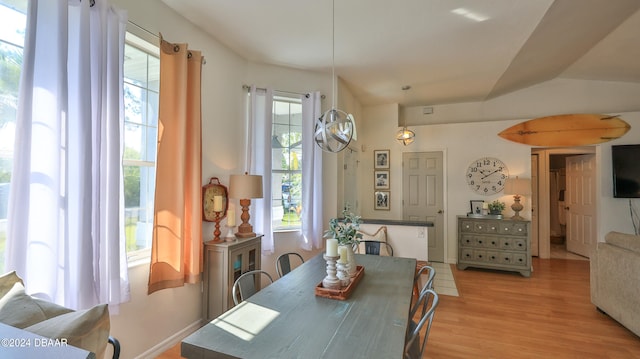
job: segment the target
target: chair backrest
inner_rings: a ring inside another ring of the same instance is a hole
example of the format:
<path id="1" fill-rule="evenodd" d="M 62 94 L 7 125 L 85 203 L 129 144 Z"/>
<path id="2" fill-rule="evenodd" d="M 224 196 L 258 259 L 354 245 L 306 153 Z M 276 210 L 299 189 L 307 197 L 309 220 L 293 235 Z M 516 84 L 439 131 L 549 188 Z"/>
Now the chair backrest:
<path id="1" fill-rule="evenodd" d="M 436 272 L 434 268 L 430 266 L 426 265 L 420 268 L 420 269 L 416 274 L 414 281 L 419 282 L 421 278 L 425 271 L 428 271 L 428 277 L 420 292 L 421 293 L 425 290 L 429 289 L 433 289 L 433 283 Z"/>
<path id="2" fill-rule="evenodd" d="M 291 257 L 298 257 L 297 263 L 300 264 L 304 263 L 304 259 L 300 254 L 293 252 L 287 252 L 289 253 L 284 253 L 279 256 L 276 261 L 276 268 L 277 274 L 281 277 L 289 273 L 292 269 L 292 265 Z"/>
<path id="3" fill-rule="evenodd" d="M 261 286 L 259 281 L 261 280 L 261 274 L 267 277 L 270 283 L 273 283 L 273 279 L 268 272 L 261 270 L 252 270 L 244 273 L 239 277 L 235 281 L 232 288 L 232 297 L 235 304 L 236 305 L 248 298 L 254 294 L 259 290 Z"/>
<path id="4" fill-rule="evenodd" d="M 381 249 L 384 245 L 389 256 L 393 256 L 393 248 L 389 243 L 380 241 L 368 240 L 360 240 L 360 246 L 355 246 L 357 251 L 363 244 L 365 249 L 365 254 L 377 255 L 381 255 Z"/>
<path id="5" fill-rule="evenodd" d="M 418 300 L 412 308 L 410 314 L 405 343 L 405 350 L 404 359 L 422 358 L 423 353 L 427 342 L 436 309 L 439 301 L 438 295 L 433 289 L 427 289 L 422 291 Z M 417 322 L 413 319 L 420 309 L 421 313 Z M 426 326 L 424 336 L 420 339 L 420 331 Z"/>

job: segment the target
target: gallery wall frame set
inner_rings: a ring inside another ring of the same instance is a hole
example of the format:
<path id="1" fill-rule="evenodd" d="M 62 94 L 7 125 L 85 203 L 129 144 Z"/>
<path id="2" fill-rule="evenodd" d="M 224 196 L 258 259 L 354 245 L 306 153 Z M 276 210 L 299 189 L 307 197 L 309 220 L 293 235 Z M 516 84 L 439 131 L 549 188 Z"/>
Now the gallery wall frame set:
<path id="1" fill-rule="evenodd" d="M 374 210 L 390 210 L 390 150 L 386 149 L 381 150 L 374 150 Z"/>

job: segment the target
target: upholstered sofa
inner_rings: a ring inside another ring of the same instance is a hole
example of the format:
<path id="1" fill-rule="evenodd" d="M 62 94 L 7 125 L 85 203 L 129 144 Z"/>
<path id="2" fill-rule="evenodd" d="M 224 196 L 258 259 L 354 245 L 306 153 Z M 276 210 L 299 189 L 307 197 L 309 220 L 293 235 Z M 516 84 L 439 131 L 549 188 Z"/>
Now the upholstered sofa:
<path id="1" fill-rule="evenodd" d="M 605 242 L 599 242 L 593 252 L 591 258 L 590 278 L 591 290 L 591 301 L 599 309 L 640 337 L 640 236 L 614 232 L 610 232 L 605 237 Z"/>
<path id="2" fill-rule="evenodd" d="M 26 294 L 24 284 L 21 278 L 14 271 L 0 276 L 0 322 L 47 338 L 63 340 L 69 345 L 86 350 L 95 354 L 97 358 L 103 358 L 107 351 L 111 352 L 113 358 L 119 358 L 120 348 L 117 340 L 109 336 L 110 322 L 108 307 L 105 303 L 89 309 L 76 311 Z M 107 350 L 108 343 L 112 344 L 112 348 Z"/>

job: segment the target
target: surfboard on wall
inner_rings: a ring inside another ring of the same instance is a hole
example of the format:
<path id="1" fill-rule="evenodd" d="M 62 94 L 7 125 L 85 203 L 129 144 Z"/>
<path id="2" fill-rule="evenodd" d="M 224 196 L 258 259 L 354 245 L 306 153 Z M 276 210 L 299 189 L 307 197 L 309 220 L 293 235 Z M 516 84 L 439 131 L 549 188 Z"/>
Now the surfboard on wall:
<path id="1" fill-rule="evenodd" d="M 502 138 L 519 143 L 537 146 L 578 146 L 602 143 L 619 138 L 629 131 L 630 125 L 615 115 L 595 114 L 564 114 L 537 118 L 523 122 L 506 129 L 498 134 Z"/>

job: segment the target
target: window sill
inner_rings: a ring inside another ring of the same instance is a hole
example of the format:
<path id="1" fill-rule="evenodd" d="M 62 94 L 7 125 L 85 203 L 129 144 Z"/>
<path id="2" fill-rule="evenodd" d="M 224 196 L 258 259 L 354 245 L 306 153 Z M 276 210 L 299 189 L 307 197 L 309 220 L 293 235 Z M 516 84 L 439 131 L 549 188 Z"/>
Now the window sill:
<path id="1" fill-rule="evenodd" d="M 272 232 L 277 233 L 293 233 L 295 232 L 300 233 L 302 229 L 298 228 L 285 229 L 287 228 L 283 229 L 277 229 Z"/>
<path id="2" fill-rule="evenodd" d="M 146 265 L 147 267 L 150 263 L 150 255 L 149 257 L 143 258 L 138 258 L 130 260 L 128 260 L 128 268 L 131 269 L 141 266 Z"/>

